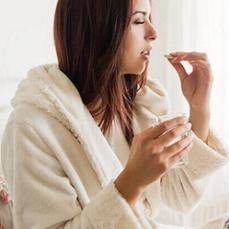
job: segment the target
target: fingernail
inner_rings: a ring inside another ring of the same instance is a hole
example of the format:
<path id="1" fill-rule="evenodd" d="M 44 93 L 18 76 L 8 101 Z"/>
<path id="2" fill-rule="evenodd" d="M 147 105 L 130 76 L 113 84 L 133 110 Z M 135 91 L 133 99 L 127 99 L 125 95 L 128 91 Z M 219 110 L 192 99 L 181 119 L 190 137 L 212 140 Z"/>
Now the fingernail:
<path id="1" fill-rule="evenodd" d="M 176 52 L 173 52 L 169 53 L 169 55 L 176 55 L 178 53 Z"/>
<path id="2" fill-rule="evenodd" d="M 168 58 L 169 59 L 175 58 L 173 56 L 165 54 L 164 57 Z"/>

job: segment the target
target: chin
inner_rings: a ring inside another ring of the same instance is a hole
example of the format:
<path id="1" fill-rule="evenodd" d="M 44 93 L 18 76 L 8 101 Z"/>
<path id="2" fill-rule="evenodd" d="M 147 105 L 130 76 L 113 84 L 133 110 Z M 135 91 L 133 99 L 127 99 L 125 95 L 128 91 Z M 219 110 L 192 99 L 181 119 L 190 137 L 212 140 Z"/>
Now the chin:
<path id="1" fill-rule="evenodd" d="M 134 66 L 134 68 L 132 67 L 131 69 L 129 68 L 130 69 L 126 70 L 124 74 L 128 74 L 139 75 L 143 74 L 146 69 L 147 69 L 148 63 L 146 62 L 139 62 L 141 63 L 137 62 L 136 64 L 136 62 L 131 65 L 131 66 Z"/>
<path id="2" fill-rule="evenodd" d="M 144 64 L 144 65 L 137 67 L 139 68 L 134 69 L 132 74 L 139 75 L 143 74 L 145 71 L 147 66 Z"/>

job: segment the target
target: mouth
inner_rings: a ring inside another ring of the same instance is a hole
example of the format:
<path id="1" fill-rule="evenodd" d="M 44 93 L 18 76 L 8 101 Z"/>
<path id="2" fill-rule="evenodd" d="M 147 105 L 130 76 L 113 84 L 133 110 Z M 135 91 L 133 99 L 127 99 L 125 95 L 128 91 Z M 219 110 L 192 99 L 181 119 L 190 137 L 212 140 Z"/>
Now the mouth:
<path id="1" fill-rule="evenodd" d="M 148 51 L 144 51 L 146 52 L 141 52 L 141 55 L 144 59 L 149 60 L 150 54 L 150 52 Z"/>
<path id="2" fill-rule="evenodd" d="M 143 50 L 140 54 L 144 57 L 149 58 L 150 57 L 150 53 L 152 48 L 151 46 L 150 48 Z"/>
<path id="3" fill-rule="evenodd" d="M 143 51 L 145 52 L 141 52 L 141 55 L 145 57 L 149 58 L 150 54 L 150 52 L 148 51 Z"/>

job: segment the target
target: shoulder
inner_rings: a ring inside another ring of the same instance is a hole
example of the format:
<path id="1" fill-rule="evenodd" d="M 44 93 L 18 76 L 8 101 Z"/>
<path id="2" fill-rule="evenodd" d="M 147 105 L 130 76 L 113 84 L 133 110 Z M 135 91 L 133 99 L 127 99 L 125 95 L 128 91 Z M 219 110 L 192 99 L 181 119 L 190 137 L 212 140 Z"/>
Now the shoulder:
<path id="1" fill-rule="evenodd" d="M 18 132 L 22 135 L 32 134 L 30 135 L 36 138 L 35 134 L 35 132 L 37 136 L 52 138 L 53 137 L 57 137 L 60 133 L 65 134 L 71 135 L 71 133 L 56 119 L 43 110 L 33 105 L 26 103 L 22 103 L 13 110 L 10 115 L 4 131 L 4 135 L 5 134 L 13 135 L 14 132 Z"/>
<path id="2" fill-rule="evenodd" d="M 25 103 L 23 103 L 18 106 L 14 108 L 14 109 L 11 113 L 8 120 L 8 124 L 14 123 L 17 124 L 27 124 L 34 127 L 49 123 L 50 122 L 55 122 L 55 119 L 48 115 L 46 112 L 39 108 L 31 104 Z"/>
<path id="3" fill-rule="evenodd" d="M 10 116 L 2 137 L 1 147 L 1 151 L 3 162 L 8 163 L 11 161 L 10 157 L 17 157 L 16 161 L 17 160 L 22 160 L 24 164 L 24 158 L 37 158 L 37 160 L 33 160 L 33 164 L 34 163 L 41 158 L 50 158 L 56 162 L 57 158 L 61 157 L 65 157 L 65 154 L 69 154 L 71 158 L 73 154 L 72 152 L 81 151 L 82 147 L 72 133 L 61 123 L 56 119 L 44 111 L 32 105 L 28 104 L 21 104 L 12 112 Z"/>

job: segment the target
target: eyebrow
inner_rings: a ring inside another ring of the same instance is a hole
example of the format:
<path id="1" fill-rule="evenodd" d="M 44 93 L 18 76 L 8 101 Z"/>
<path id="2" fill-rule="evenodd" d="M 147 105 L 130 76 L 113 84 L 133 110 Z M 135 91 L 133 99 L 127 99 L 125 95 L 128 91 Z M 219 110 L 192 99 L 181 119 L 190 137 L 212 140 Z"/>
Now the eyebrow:
<path id="1" fill-rule="evenodd" d="M 132 16 L 139 13 L 143 14 L 145 17 L 147 14 L 147 12 L 143 11 L 135 11 L 132 15 Z"/>

